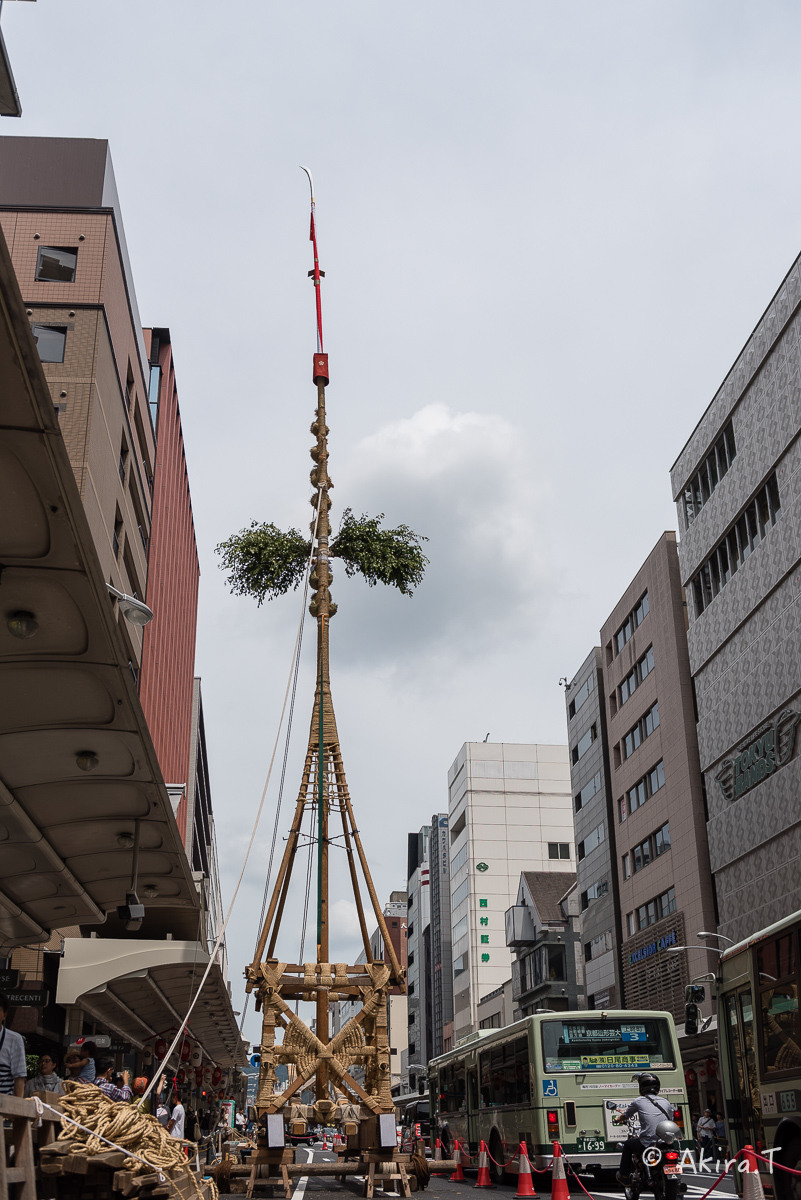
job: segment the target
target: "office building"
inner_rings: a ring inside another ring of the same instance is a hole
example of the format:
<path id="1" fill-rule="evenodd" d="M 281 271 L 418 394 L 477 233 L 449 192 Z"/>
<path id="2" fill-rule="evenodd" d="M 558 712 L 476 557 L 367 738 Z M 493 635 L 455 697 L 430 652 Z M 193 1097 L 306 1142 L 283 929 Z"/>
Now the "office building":
<path id="1" fill-rule="evenodd" d="M 431 826 L 423 826 L 418 833 L 408 834 L 407 891 L 407 996 L 408 1063 L 427 1064 L 432 1055 L 430 900 L 430 880 L 429 849 Z M 412 1067 L 409 1072 L 410 1087 L 414 1090 L 419 1072 Z"/>
<path id="2" fill-rule="evenodd" d="M 600 647 L 595 647 L 565 689 L 565 697 L 575 829 L 577 889 L 581 908 L 581 932 L 585 970 L 586 1003 L 588 1008 L 616 1008 L 622 1003 L 620 944 L 621 934 L 619 891 L 614 855 L 615 816 L 610 778 L 602 652 Z"/>
<path id="3" fill-rule="evenodd" d="M 453 1042 L 478 1029 L 478 1003 L 484 996 L 500 987 L 511 977 L 511 954 L 505 938 L 505 911 L 516 901 L 521 871 L 574 871 L 572 804 L 567 746 L 465 743 L 448 772 L 453 976 Z"/>
<path id="4" fill-rule="evenodd" d="M 516 902 L 505 914 L 506 943 L 513 952 L 511 994 L 514 1006 L 513 1017 L 517 1020 L 544 1008 L 554 1011 L 573 1011 L 586 1007 L 581 949 L 580 914 L 576 873 L 563 871 L 543 872 L 523 871 L 520 877 Z M 492 1027 L 486 1023 L 478 1027 Z"/>
<path id="5" fill-rule="evenodd" d="M 801 259 L 796 260 L 680 454 L 670 474 L 679 515 L 681 580 L 687 592 L 689 661 L 697 704 L 697 737 L 708 808 L 708 839 L 721 934 L 737 941 L 801 908 L 801 762 L 798 757 L 801 678 L 799 490 L 801 363 Z"/>
<path id="6" fill-rule="evenodd" d="M 675 532 L 664 532 L 602 627 L 603 680 L 614 818 L 614 855 L 623 924 L 621 948 L 624 1001 L 627 1008 L 667 1009 L 683 1022 L 685 984 L 713 968 L 717 956 L 699 946 L 698 931 L 714 929 L 715 915 L 706 839 L 704 789 L 698 758 L 692 684 L 686 638 L 686 614 Z M 580 893 L 585 915 L 598 896 L 611 890 L 612 878 L 599 868 L 596 881 Z M 584 832 L 585 857 L 590 858 L 586 840 L 592 835 Z"/>
<path id="7" fill-rule="evenodd" d="M 451 940 L 450 876 L 449 830 L 447 814 L 439 813 L 432 817 L 429 851 L 430 906 L 432 1043 L 431 1057 L 437 1057 L 452 1047 L 453 1001 L 453 986 Z M 452 1044 L 445 1044 L 448 1038 Z"/>

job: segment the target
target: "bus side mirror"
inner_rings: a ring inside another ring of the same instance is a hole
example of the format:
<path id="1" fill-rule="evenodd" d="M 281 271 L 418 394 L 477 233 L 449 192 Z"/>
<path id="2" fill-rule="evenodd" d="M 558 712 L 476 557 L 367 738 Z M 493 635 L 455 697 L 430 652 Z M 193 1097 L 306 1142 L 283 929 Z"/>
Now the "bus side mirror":
<path id="1" fill-rule="evenodd" d="M 687 1036 L 692 1036 L 697 1035 L 699 1027 L 699 1021 L 701 1017 L 701 1013 L 699 1007 L 693 1003 L 689 1003 L 685 1005 L 685 1022 L 684 1031 Z"/>

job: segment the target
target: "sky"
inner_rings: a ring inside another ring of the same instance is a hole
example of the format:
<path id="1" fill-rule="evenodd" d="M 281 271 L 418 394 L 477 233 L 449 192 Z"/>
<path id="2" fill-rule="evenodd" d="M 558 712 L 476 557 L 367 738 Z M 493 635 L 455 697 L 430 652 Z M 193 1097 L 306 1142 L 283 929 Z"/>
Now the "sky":
<path id="1" fill-rule="evenodd" d="M 379 894 L 406 886 L 406 836 L 447 808 L 446 770 L 467 740 L 565 743 L 563 676 L 572 677 L 597 640 L 601 625 L 664 530 L 677 528 L 668 471 L 801 247 L 801 159 L 795 148 L 801 93 L 801 8 L 788 0 L 572 0 L 428 1 L 212 0 L 40 0 L 5 4 L 1 19 L 25 113 L 0 133 L 109 139 L 142 320 L 171 330 L 202 574 L 197 645 L 225 904 L 239 875 L 276 737 L 301 606 L 299 592 L 264 606 L 229 594 L 214 546 L 255 519 L 304 529 L 309 519 L 314 314 L 305 163 L 314 173 L 323 289 L 334 528 L 344 507 L 408 524 L 427 537 L 428 575 L 412 600 L 335 572 L 332 593 L 340 608 L 331 628 L 333 693 L 350 793 Z M 252 956 L 276 812 L 278 767 L 226 939 L 236 1009 L 242 1009 L 241 971 Z M 312 702 L 314 627 L 308 616 L 279 831 L 279 854 L 298 785 Z M 352 960 L 360 946 L 346 877 L 339 859 L 332 868 L 332 960 Z M 278 952 L 298 961 L 305 866 L 301 863 Z"/>

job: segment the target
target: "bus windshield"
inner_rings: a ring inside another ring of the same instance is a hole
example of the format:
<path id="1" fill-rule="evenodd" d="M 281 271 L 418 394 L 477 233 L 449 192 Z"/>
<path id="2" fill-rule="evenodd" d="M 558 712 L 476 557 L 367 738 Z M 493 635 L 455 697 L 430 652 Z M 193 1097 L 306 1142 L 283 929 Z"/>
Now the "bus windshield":
<path id="1" fill-rule="evenodd" d="M 657 1066 L 666 1067 L 673 1065 L 672 1044 L 668 1022 L 660 1018 L 637 1018 L 630 1021 L 619 1017 L 612 1019 L 574 1019 L 545 1021 L 542 1025 L 543 1060 L 546 1071 L 630 1070 L 642 1070 Z"/>

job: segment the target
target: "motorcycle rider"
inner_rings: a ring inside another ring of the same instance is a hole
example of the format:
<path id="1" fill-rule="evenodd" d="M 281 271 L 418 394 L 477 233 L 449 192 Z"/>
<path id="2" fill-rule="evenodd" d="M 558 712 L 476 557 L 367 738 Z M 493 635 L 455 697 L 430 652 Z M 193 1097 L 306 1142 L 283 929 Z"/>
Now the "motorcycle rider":
<path id="1" fill-rule="evenodd" d="M 644 1072 L 637 1077 L 640 1096 L 634 1099 L 625 1111 L 613 1118 L 613 1124 L 623 1124 L 636 1114 L 639 1120 L 639 1134 L 626 1140 L 622 1149 L 620 1167 L 616 1179 L 626 1187 L 630 1182 L 634 1151 L 641 1151 L 657 1142 L 656 1128 L 661 1121 L 674 1119 L 674 1107 L 666 1098 L 658 1096 L 661 1087 L 659 1077 L 649 1072 Z"/>

